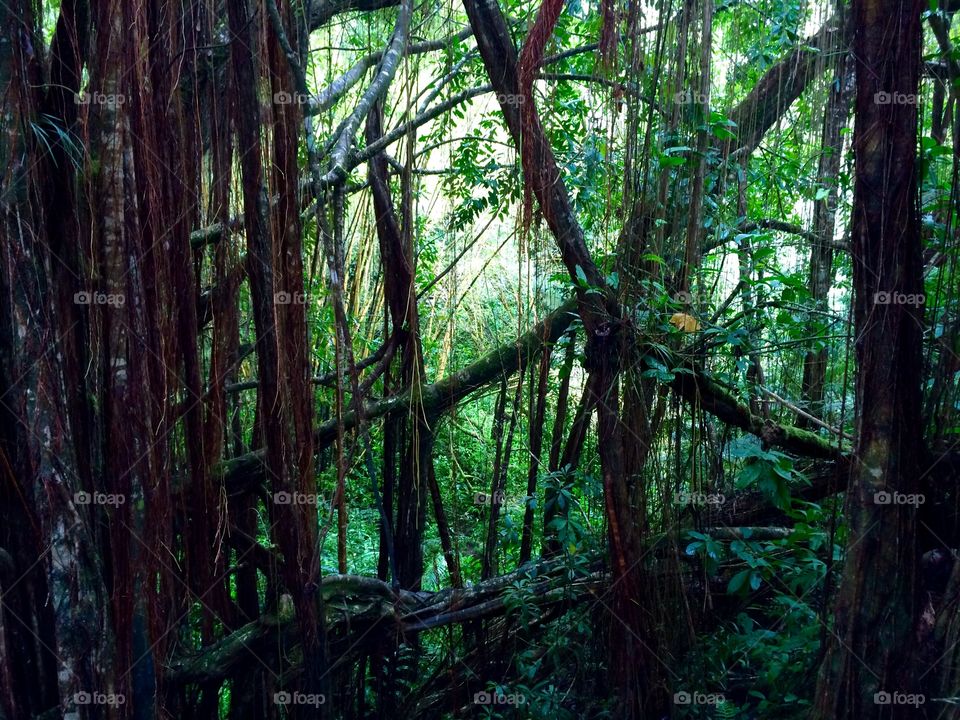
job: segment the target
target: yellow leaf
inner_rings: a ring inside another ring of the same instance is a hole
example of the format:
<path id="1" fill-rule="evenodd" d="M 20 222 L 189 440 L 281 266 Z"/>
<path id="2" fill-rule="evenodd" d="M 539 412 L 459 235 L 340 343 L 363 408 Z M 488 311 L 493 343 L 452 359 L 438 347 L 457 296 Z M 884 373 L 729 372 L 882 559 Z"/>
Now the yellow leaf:
<path id="1" fill-rule="evenodd" d="M 672 315 L 670 319 L 670 323 L 679 329 L 685 332 L 694 332 L 700 329 L 700 326 L 695 317 L 685 313 L 677 312 Z"/>

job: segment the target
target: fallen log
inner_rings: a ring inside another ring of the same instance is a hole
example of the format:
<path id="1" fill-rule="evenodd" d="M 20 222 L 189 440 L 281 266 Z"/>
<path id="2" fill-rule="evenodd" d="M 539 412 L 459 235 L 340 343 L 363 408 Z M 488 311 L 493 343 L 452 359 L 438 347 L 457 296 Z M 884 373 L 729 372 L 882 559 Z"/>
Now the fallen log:
<path id="1" fill-rule="evenodd" d="M 529 563 L 515 571 L 465 588 L 450 588 L 434 592 L 395 590 L 387 583 L 372 577 L 349 575 L 329 575 L 322 579 L 321 591 L 335 667 L 350 661 L 363 651 L 365 638 L 375 639 L 374 629 L 407 635 L 470 621 L 500 617 L 509 612 L 511 596 L 521 584 L 527 604 L 536 606 L 541 617 L 558 604 L 573 604 L 601 597 L 609 579 L 601 557 L 591 554 L 575 565 L 563 558 Z M 296 623 L 289 605 L 282 603 L 279 613 L 266 615 L 240 628 L 203 650 L 182 655 L 166 665 L 166 680 L 175 684 L 204 683 L 223 680 L 239 672 L 253 658 L 270 667 L 264 656 L 268 650 L 296 645 Z M 713 527 L 700 531 L 720 541 L 743 540 L 775 540 L 790 537 L 791 529 L 779 527 Z M 653 551 L 668 547 L 675 534 L 661 534 L 649 538 L 650 561 L 654 564 Z M 655 572 L 677 572 L 668 565 Z M 680 530 L 681 541 L 688 530 Z"/>
<path id="2" fill-rule="evenodd" d="M 834 441 L 807 430 L 769 420 L 752 413 L 750 409 L 693 363 L 672 358 L 677 372 L 670 386 L 678 395 L 701 408 L 727 424 L 739 427 L 757 436 L 767 446 L 775 446 L 804 457 L 839 460 L 844 454 Z M 658 353 L 663 354 L 662 347 Z"/>
<path id="3" fill-rule="evenodd" d="M 328 633 L 337 665 L 347 662 L 362 651 L 365 638 L 375 626 L 390 627 L 392 632 L 414 633 L 451 624 L 503 615 L 508 610 L 508 596 L 517 582 L 525 583 L 531 602 L 543 610 L 557 603 L 589 598 L 606 583 L 600 558 L 591 558 L 582 573 L 571 575 L 570 565 L 561 559 L 529 564 L 514 572 L 471 587 L 436 592 L 393 590 L 389 584 L 372 577 L 348 575 L 328 575 L 321 584 Z M 254 658 L 270 668 L 265 656 L 271 647 L 274 654 L 278 645 L 288 647 L 296 644 L 296 624 L 292 612 L 282 603 L 279 613 L 266 615 L 238 629 L 201 651 L 182 655 L 167 663 L 165 679 L 173 684 L 202 683 L 224 680 L 238 672 Z"/>
<path id="4" fill-rule="evenodd" d="M 757 435 L 766 445 L 775 446 L 804 457 L 839 460 L 845 455 L 832 441 L 809 431 L 765 419 L 751 413 L 750 409 L 693 363 L 672 357 L 668 360 L 679 370 L 669 386 L 682 397 L 723 421 Z M 501 346 L 473 364 L 430 385 L 421 386 L 422 406 L 433 419 L 441 416 L 474 392 L 503 377 L 509 377 L 526 366 L 545 344 L 556 342 L 577 316 L 575 300 L 569 300 L 520 338 Z M 247 491 L 259 485 L 266 478 L 263 449 L 222 462 L 214 471 L 214 477 L 220 477 L 230 493 Z M 398 396 L 367 402 L 363 413 L 368 421 L 407 412 L 411 405 L 411 390 Z M 322 423 L 315 431 L 314 446 L 318 452 L 332 444 L 337 436 L 337 420 L 333 419 Z M 351 430 L 357 426 L 356 412 L 350 411 L 341 416 L 344 430 Z M 657 343 L 658 353 L 662 355 L 663 346 Z"/>
<path id="5" fill-rule="evenodd" d="M 543 346 L 557 341 L 575 319 L 575 301 L 571 300 L 564 303 L 528 332 L 517 339 L 502 345 L 471 365 L 432 384 L 420 386 L 397 396 L 365 403 L 364 418 L 368 421 L 408 412 L 412 402 L 412 392 L 420 392 L 422 408 L 433 418 L 439 417 L 477 390 L 502 377 L 508 377 L 524 369 L 531 358 L 535 357 Z M 260 449 L 220 463 L 214 471 L 214 477 L 220 478 L 230 493 L 247 491 L 261 484 L 266 476 L 264 449 Z M 314 433 L 314 450 L 318 452 L 331 445 L 337 437 L 337 419 L 332 419 L 320 425 Z M 355 411 L 347 411 L 342 417 L 343 430 L 348 431 L 357 427 L 358 418 Z"/>

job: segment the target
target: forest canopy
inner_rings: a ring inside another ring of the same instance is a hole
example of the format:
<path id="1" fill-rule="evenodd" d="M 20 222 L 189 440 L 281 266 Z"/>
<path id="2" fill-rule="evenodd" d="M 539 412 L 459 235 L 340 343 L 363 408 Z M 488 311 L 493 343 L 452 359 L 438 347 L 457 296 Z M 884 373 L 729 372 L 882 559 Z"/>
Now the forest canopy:
<path id="1" fill-rule="evenodd" d="M 0 719 L 620 718 L 960 718 L 960 452 L 960 277 L 957 227 L 960 166 L 960 43 L 955 0 L 676 0 L 468 0 L 438 3 L 390 0 L 8 0 L 0 15 Z"/>

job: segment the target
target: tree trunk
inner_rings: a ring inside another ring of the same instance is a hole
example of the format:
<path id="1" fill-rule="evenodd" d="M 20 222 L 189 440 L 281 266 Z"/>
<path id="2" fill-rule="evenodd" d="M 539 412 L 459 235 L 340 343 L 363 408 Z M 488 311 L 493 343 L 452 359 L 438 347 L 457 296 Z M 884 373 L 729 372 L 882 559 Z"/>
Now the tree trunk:
<path id="1" fill-rule="evenodd" d="M 836 67 L 825 111 L 818 171 L 820 182 L 826 185 L 826 197 L 815 201 L 813 221 L 814 242 L 810 252 L 810 267 L 809 288 L 814 309 L 821 313 L 829 310 L 828 296 L 833 283 L 833 240 L 839 192 L 838 181 L 842 158 L 843 140 L 842 131 L 846 126 L 854 87 L 852 58 L 843 47 L 838 49 Z M 804 360 L 802 387 L 803 408 L 817 418 L 823 418 L 823 404 L 828 356 L 826 343 L 807 351 Z M 810 424 L 805 416 L 797 414 L 796 427 L 809 428 Z M 814 325 L 807 334 L 812 335 L 817 332 Z"/>
<path id="2" fill-rule="evenodd" d="M 914 618 L 916 505 L 909 502 L 919 489 L 916 470 L 921 460 L 920 399 L 922 306 L 916 301 L 922 291 L 916 160 L 917 144 L 917 98 L 921 48 L 920 15 L 925 6 L 918 0 L 854 0 L 854 56 L 857 60 L 856 124 L 854 142 L 856 169 L 853 220 L 854 309 L 857 367 L 856 392 L 858 432 L 856 454 L 847 494 L 850 534 L 835 611 L 835 624 L 821 665 L 815 700 L 814 717 L 823 720 L 916 716 L 918 708 L 896 702 L 896 697 L 918 692 L 912 666 L 903 662 L 909 649 Z M 881 704 L 888 696 L 877 693 L 889 693 L 894 704 Z"/>
<path id="3" fill-rule="evenodd" d="M 547 394 L 550 371 L 551 348 L 545 346 L 542 351 L 538 371 L 538 378 L 535 394 L 533 390 L 533 370 L 531 365 L 531 395 L 528 439 L 530 456 L 527 479 L 527 488 L 520 549 L 519 564 L 523 564 L 531 559 L 533 539 L 534 511 L 538 477 L 541 466 L 543 439 L 543 428 L 545 420 Z"/>

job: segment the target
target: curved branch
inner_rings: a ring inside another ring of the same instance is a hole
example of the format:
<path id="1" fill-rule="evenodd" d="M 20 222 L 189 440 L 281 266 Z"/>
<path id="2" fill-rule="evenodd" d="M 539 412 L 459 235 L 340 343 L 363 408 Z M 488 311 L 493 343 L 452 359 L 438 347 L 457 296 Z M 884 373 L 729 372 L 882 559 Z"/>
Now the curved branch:
<path id="1" fill-rule="evenodd" d="M 720 144 L 723 156 L 744 152 L 750 153 L 757 147 L 766 133 L 802 93 L 813 79 L 830 64 L 817 62 L 821 53 L 831 48 L 844 46 L 832 38 L 838 33 L 848 33 L 849 25 L 846 21 L 846 13 L 835 13 L 814 35 L 804 40 L 781 61 L 768 70 L 743 100 L 728 113 L 728 117 L 736 123 L 737 129 L 736 137 Z"/>
<path id="2" fill-rule="evenodd" d="M 359 59 L 348 71 L 338 78 L 314 98 L 310 112 L 322 112 L 328 109 L 348 92 L 360 79 L 367 70 L 377 64 L 384 56 L 384 51 L 380 50 L 369 54 Z M 455 33 L 439 40 L 426 41 L 410 45 L 405 51 L 407 56 L 425 53 L 445 48 L 459 41 L 464 40 L 472 34 L 471 27 L 467 26 Z"/>
<path id="3" fill-rule="evenodd" d="M 403 137 L 411 130 L 427 123 L 462 103 L 477 96 L 487 93 L 492 92 L 493 88 L 489 84 L 465 90 L 424 112 L 386 134 L 378 141 L 368 146 L 363 150 L 354 155 L 350 161 L 349 168 L 351 169 L 364 162 Z"/>
<path id="4" fill-rule="evenodd" d="M 362 121 L 367 115 L 376 101 L 383 97 L 392 81 L 403 55 L 408 36 L 412 11 L 412 0 L 404 0 L 401 5 L 392 39 L 384 53 L 375 78 L 365 92 L 349 117 L 338 138 L 334 147 L 327 179 L 331 184 L 343 182 L 349 174 L 348 158 L 353 139 Z"/>

